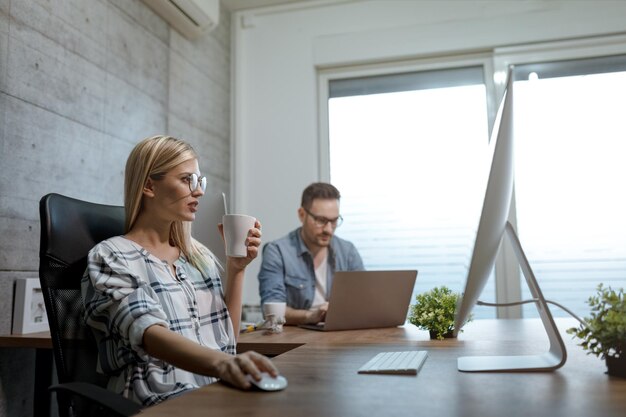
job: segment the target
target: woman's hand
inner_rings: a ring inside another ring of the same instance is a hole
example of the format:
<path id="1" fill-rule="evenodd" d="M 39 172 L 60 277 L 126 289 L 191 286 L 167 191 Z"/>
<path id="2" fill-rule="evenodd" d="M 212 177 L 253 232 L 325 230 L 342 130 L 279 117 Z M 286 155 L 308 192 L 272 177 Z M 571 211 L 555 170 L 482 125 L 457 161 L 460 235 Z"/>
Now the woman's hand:
<path id="1" fill-rule="evenodd" d="M 257 219 L 253 228 L 249 230 L 245 243 L 247 249 L 247 253 L 246 257 L 228 257 L 228 264 L 238 270 L 242 270 L 246 268 L 249 263 L 257 257 L 261 243 L 261 224 Z M 223 239 L 224 237 L 223 224 L 221 223 L 217 225 Z"/>
<path id="2" fill-rule="evenodd" d="M 149 355 L 162 360 L 176 367 L 195 373 L 219 378 L 238 388 L 250 388 L 250 382 L 245 378 L 249 373 L 256 381 L 260 380 L 260 372 L 267 372 L 275 378 L 278 374 L 277 369 L 268 358 L 252 351 L 235 356 L 203 346 L 159 324 L 155 324 L 145 330 L 143 336 L 143 347 Z"/>
<path id="3" fill-rule="evenodd" d="M 246 247 L 246 257 L 227 257 L 226 271 L 227 275 L 226 286 L 224 296 L 226 303 L 232 322 L 233 327 L 236 332 L 236 339 L 239 335 L 239 329 L 242 313 L 242 305 L 243 283 L 245 276 L 245 269 L 249 263 L 257 257 L 261 241 L 261 225 L 259 221 L 255 220 L 254 227 L 249 230 L 244 243 Z M 223 239 L 224 233 L 223 224 L 217 224 Z"/>
<path id="4" fill-rule="evenodd" d="M 267 372 L 273 377 L 278 376 L 278 371 L 272 362 L 268 358 L 253 351 L 249 351 L 235 356 L 230 356 L 217 364 L 217 376 L 222 380 L 238 388 L 247 389 L 251 388 L 251 383 L 245 378 L 248 373 L 257 381 L 261 379 L 261 372 Z"/>

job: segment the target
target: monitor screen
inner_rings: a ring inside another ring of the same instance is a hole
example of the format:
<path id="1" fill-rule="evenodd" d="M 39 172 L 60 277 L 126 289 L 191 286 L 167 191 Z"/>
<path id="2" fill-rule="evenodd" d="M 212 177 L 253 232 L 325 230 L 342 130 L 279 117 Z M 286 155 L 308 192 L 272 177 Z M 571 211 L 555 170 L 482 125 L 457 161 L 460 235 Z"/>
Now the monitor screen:
<path id="1" fill-rule="evenodd" d="M 514 229 L 508 221 L 509 210 L 512 196 L 514 175 L 513 160 L 513 72 L 510 68 L 505 90 L 494 125 L 490 142 L 491 160 L 484 201 L 464 291 L 456 310 L 454 329 L 456 335 L 468 319 L 491 273 L 501 241 L 506 233 L 530 290 L 547 334 L 550 345 L 548 352 L 537 355 L 500 356 L 467 356 L 458 358 L 458 369 L 465 372 L 504 371 L 552 371 L 562 366 L 567 358 L 565 347 L 554 321 Z"/>
<path id="2" fill-rule="evenodd" d="M 456 311 L 454 330 L 456 335 L 470 315 L 473 308 L 490 276 L 505 229 L 508 217 L 513 187 L 513 145 L 512 71 L 509 71 L 507 84 L 493 127 L 489 147 L 491 155 L 491 162 L 482 210 L 464 291 Z"/>

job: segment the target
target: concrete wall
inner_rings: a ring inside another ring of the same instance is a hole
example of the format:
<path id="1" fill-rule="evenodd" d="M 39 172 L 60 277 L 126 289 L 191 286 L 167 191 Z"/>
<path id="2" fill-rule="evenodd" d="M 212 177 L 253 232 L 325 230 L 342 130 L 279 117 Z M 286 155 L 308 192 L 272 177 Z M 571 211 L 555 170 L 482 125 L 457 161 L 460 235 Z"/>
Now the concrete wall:
<path id="1" fill-rule="evenodd" d="M 121 205 L 124 163 L 130 150 L 140 139 L 153 134 L 166 133 L 186 139 L 194 145 L 201 156 L 200 168 L 209 178 L 209 195 L 230 190 L 230 15 L 222 8 L 219 27 L 207 36 L 195 41 L 186 40 L 139 0 L 0 0 L 0 334 L 10 334 L 15 279 L 19 277 L 37 277 L 39 241 L 38 201 L 44 194 L 54 192 L 95 202 Z M 0 348 L 0 416 L 31 416 L 34 352 Z M 216 236 L 210 214 L 201 208 L 199 238 L 208 243 Z"/>

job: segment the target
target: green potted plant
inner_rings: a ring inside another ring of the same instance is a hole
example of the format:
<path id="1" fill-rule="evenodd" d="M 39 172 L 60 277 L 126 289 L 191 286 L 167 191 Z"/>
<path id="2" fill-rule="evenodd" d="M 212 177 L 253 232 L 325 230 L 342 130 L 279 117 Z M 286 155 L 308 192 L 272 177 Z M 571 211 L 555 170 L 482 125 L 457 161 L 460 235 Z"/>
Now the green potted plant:
<path id="1" fill-rule="evenodd" d="M 414 325 L 423 330 L 428 330 L 430 334 L 430 338 L 442 340 L 451 336 L 454 329 L 455 309 L 461 294 L 455 293 L 445 286 L 440 287 L 436 287 L 426 293 L 418 294 L 415 300 L 417 302 L 410 307 L 409 322 Z"/>
<path id="2" fill-rule="evenodd" d="M 593 354 L 605 360 L 609 375 L 626 377 L 626 302 L 623 287 L 616 291 L 610 287 L 604 287 L 601 283 L 597 288 L 597 293 L 589 298 L 587 302 L 590 306 L 591 316 L 585 318 L 579 327 L 569 328 L 567 332 L 583 340 L 580 344 L 589 354 Z"/>

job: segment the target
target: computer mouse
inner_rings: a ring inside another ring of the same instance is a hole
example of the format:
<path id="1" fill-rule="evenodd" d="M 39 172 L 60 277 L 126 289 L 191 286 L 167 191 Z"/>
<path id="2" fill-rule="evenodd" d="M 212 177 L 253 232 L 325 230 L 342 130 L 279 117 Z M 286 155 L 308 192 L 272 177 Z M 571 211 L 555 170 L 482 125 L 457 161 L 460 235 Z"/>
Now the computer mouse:
<path id="1" fill-rule="evenodd" d="M 246 377 L 249 382 L 255 387 L 263 391 L 277 391 L 285 389 L 287 387 L 288 383 L 286 378 L 280 375 L 275 378 L 270 375 L 270 374 L 265 372 L 261 372 L 261 379 L 257 382 L 249 373 Z"/>

